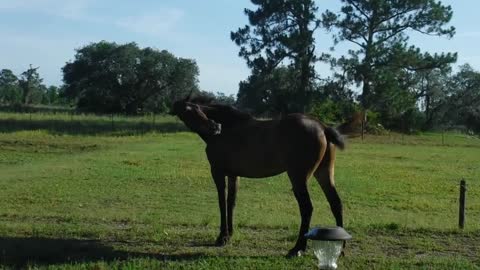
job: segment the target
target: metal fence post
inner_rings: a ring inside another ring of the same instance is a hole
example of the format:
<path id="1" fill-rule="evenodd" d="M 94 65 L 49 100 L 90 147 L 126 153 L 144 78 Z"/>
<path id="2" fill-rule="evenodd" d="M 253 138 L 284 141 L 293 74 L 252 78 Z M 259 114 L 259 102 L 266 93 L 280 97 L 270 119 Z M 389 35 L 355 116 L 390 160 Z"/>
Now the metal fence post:
<path id="1" fill-rule="evenodd" d="M 460 182 L 460 189 L 459 208 L 459 227 L 460 229 L 464 229 L 465 221 L 465 203 L 466 195 L 465 197 L 466 191 L 466 182 L 463 178 Z"/>

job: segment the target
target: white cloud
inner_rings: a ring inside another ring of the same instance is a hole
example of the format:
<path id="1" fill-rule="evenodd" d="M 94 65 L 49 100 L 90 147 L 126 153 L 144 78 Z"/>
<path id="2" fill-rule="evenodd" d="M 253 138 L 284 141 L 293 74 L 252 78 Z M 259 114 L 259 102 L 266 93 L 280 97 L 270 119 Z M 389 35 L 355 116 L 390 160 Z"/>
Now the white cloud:
<path id="1" fill-rule="evenodd" d="M 130 16 L 125 18 L 119 19 L 116 23 L 116 25 L 129 31 L 142 34 L 157 36 L 171 33 L 184 16 L 184 12 L 182 10 L 174 8 L 164 8 L 155 13 L 149 13 L 136 16 Z"/>

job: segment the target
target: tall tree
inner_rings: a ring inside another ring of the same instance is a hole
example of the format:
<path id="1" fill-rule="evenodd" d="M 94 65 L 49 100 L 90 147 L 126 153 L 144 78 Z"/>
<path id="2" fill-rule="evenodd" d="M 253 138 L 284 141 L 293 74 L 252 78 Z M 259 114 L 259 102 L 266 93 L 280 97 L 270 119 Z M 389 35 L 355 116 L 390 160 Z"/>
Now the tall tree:
<path id="1" fill-rule="evenodd" d="M 45 91 L 43 101 L 44 104 L 52 105 L 61 103 L 60 102 L 60 92 L 59 87 L 55 86 L 50 86 L 45 89 Z"/>
<path id="2" fill-rule="evenodd" d="M 295 96 L 299 94 L 294 91 L 296 73 L 294 69 L 290 67 L 281 66 L 274 69 L 268 74 L 264 74 L 257 72 L 248 77 L 247 80 L 240 82 L 239 91 L 237 95 L 237 101 L 238 105 L 256 114 L 266 114 L 277 113 L 284 114 L 295 110 L 295 103 L 291 100 L 295 100 Z"/>
<path id="3" fill-rule="evenodd" d="M 7 104 L 20 103 L 22 94 L 21 95 L 21 90 L 18 85 L 18 79 L 16 75 L 12 71 L 8 69 L 2 69 L 0 72 L 0 104 Z"/>
<path id="4" fill-rule="evenodd" d="M 230 94 L 231 95 L 226 95 L 225 93 L 221 92 L 217 92 L 215 95 L 215 99 L 218 103 L 225 104 L 233 106 L 237 103 L 236 102 L 234 95 Z"/>
<path id="5" fill-rule="evenodd" d="M 296 71 L 297 75 L 294 83 L 296 95 L 294 100 L 297 105 L 295 111 L 304 111 L 308 100 L 307 96 L 315 76 L 314 63 L 319 60 L 315 53 L 315 44 L 314 33 L 321 24 L 315 15 L 318 9 L 313 0 L 250 0 L 258 8 L 255 10 L 245 9 L 245 13 L 248 17 L 250 25 L 246 25 L 231 34 L 231 38 L 240 48 L 239 56 L 243 57 L 247 62 L 248 66 L 253 70 L 254 76 L 260 76 L 271 73 L 280 64 L 285 63 Z"/>
<path id="6" fill-rule="evenodd" d="M 412 87 L 412 92 L 417 100 L 424 114 L 425 120 L 425 124 L 424 129 L 431 129 L 436 127 L 440 124 L 444 114 L 446 113 L 446 101 L 448 98 L 448 93 L 451 77 L 451 67 L 447 68 L 421 71 L 414 74 L 414 78 L 415 82 Z"/>
<path id="7" fill-rule="evenodd" d="M 88 45 L 78 50 L 75 56 L 75 60 L 66 64 L 63 68 L 66 95 L 77 100 L 77 107 L 84 109 L 99 112 L 124 112 L 133 114 L 146 110 L 157 111 L 168 107 L 172 100 L 184 95 L 192 90 L 197 90 L 198 67 L 193 60 L 176 57 L 167 51 L 159 51 L 148 47 L 141 49 L 134 43 L 130 43 L 121 45 L 114 43 L 103 41 Z"/>
<path id="8" fill-rule="evenodd" d="M 455 32 L 455 28 L 448 25 L 453 13 L 450 6 L 445 6 L 439 1 L 429 0 L 342 0 L 343 5 L 339 15 L 327 10 L 322 17 L 324 25 L 328 28 L 336 27 L 339 31 L 334 36 L 335 42 L 348 41 L 357 45 L 359 49 L 350 51 L 351 68 L 357 81 L 362 83 L 362 89 L 361 102 L 364 108 L 370 108 L 374 100 L 374 94 L 379 88 L 375 86 L 377 71 L 388 67 L 413 71 L 434 68 L 456 61 L 456 54 L 422 54 L 419 49 L 408 45 L 408 37 L 406 31 L 414 31 L 428 35 L 452 37 Z"/>
<path id="9" fill-rule="evenodd" d="M 472 130 L 480 133 L 480 72 L 476 71 L 470 65 L 466 64 L 461 66 L 459 71 L 450 79 L 448 99 L 446 101 L 448 105 L 448 111 L 445 115 L 447 123 L 454 125 L 463 125 Z"/>
<path id="10" fill-rule="evenodd" d="M 16 75 L 9 69 L 4 69 L 0 70 L 0 86 L 11 85 L 13 85 L 17 83 L 18 81 L 18 79 Z"/>
<path id="11" fill-rule="evenodd" d="M 22 100 L 24 104 L 30 104 L 34 101 L 34 97 L 37 96 L 41 88 L 43 79 L 40 78 L 38 71 L 39 67 L 34 68 L 30 64 L 30 68 L 22 73 L 19 80 L 19 85 L 22 90 L 23 94 L 22 96 Z"/>
<path id="12" fill-rule="evenodd" d="M 319 82 L 316 87 L 317 89 L 312 97 L 312 105 L 311 110 L 309 113 L 326 123 L 332 124 L 337 123 L 343 123 L 349 120 L 358 109 L 358 106 L 355 101 L 356 95 L 354 91 L 350 88 L 350 84 L 342 74 L 335 73 L 332 77 L 329 77 Z"/>

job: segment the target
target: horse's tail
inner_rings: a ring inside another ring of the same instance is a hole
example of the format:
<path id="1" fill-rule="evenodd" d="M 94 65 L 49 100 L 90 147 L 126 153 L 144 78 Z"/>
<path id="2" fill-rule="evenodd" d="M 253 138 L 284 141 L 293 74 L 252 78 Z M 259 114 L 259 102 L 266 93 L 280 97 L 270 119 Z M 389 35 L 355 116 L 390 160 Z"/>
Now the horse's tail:
<path id="1" fill-rule="evenodd" d="M 330 127 L 326 127 L 324 131 L 327 141 L 332 143 L 336 145 L 341 149 L 343 150 L 345 147 L 345 141 L 343 136 L 334 128 Z"/>

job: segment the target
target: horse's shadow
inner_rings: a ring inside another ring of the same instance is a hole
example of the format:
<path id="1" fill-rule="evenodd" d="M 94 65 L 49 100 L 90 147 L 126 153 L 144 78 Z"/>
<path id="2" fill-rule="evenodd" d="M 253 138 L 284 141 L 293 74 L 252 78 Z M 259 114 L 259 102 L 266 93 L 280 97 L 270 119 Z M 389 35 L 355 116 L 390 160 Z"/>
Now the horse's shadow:
<path id="1" fill-rule="evenodd" d="M 178 254 L 172 255 L 157 253 L 148 253 L 124 251 L 118 250 L 97 240 L 61 239 L 39 238 L 26 238 L 0 237 L 0 264 L 18 267 L 23 267 L 33 264 L 41 265 L 71 263 L 84 263 L 101 261 L 105 262 L 129 259 L 130 258 L 151 258 L 164 261 L 184 261 L 195 260 L 205 255 L 201 253 Z"/>

